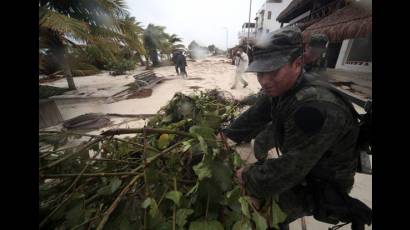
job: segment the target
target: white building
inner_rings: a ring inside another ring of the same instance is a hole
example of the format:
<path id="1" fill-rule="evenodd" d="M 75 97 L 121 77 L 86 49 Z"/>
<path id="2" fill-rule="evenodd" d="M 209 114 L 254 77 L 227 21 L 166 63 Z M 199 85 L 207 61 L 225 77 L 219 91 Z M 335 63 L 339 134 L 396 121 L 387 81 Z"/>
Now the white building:
<path id="1" fill-rule="evenodd" d="M 258 37 L 270 32 L 278 29 L 279 28 L 279 24 L 276 20 L 276 18 L 280 11 L 282 11 L 290 0 L 284 0 L 286 1 L 278 0 L 267 0 L 259 9 L 256 14 L 255 22 L 256 26 L 256 36 Z"/>
<path id="2" fill-rule="evenodd" d="M 249 43 L 253 44 L 255 41 L 256 36 L 255 23 L 245 23 L 242 25 L 242 29 L 238 34 L 239 44 L 245 44 L 247 40 L 249 34 Z"/>

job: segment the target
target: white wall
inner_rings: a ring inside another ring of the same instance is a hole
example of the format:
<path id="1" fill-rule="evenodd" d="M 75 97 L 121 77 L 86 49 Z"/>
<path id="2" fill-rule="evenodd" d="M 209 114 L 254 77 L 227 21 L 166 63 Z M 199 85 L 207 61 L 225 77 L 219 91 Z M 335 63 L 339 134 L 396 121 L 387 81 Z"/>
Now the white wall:
<path id="1" fill-rule="evenodd" d="M 281 12 L 288 6 L 291 1 L 292 0 L 283 0 L 282 3 L 273 3 L 265 2 L 257 12 L 256 16 L 258 17 L 257 31 L 259 37 L 262 34 L 266 34 L 266 29 L 269 29 L 269 32 L 274 31 L 280 28 L 280 23 L 276 21 L 276 19 Z M 263 23 L 262 27 L 263 29 L 261 34 L 259 30 L 258 30 L 261 26 L 261 22 L 262 20 L 260 12 L 262 11 L 263 10 L 265 11 L 263 17 Z M 272 18 L 268 19 L 268 12 L 271 11 L 271 17 Z"/>
<path id="2" fill-rule="evenodd" d="M 366 72 L 372 72 L 372 63 L 370 62 L 368 66 L 360 65 L 353 65 L 347 64 L 345 63 L 347 58 L 350 51 L 351 45 L 353 40 L 351 39 L 347 39 L 343 41 L 338 58 L 335 68 L 335 69 L 339 69 L 351 71 Z"/>

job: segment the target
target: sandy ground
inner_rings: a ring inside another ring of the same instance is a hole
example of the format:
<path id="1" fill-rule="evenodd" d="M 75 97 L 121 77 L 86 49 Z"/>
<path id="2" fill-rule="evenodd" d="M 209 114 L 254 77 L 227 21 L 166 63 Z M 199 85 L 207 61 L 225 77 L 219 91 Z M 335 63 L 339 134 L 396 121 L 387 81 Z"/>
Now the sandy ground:
<path id="1" fill-rule="evenodd" d="M 233 85 L 235 66 L 226 63 L 227 59 L 223 57 L 212 57 L 194 62 L 188 61 L 188 77 L 187 81 L 176 75 L 174 66 L 159 67 L 153 70 L 156 74 L 167 79 L 154 87 L 151 97 L 144 98 L 125 100 L 109 104 L 104 99 L 127 88 L 124 85 L 134 81 L 133 76 L 142 70 L 136 70 L 125 75 L 113 77 L 105 73 L 84 77 L 77 77 L 74 79 L 78 90 L 67 92 L 66 95 L 54 97 L 58 107 L 62 115 L 65 120 L 72 118 L 85 113 L 95 112 L 108 113 L 131 114 L 139 114 L 156 113 L 162 106 L 166 105 L 176 92 L 180 92 L 188 94 L 196 90 L 212 89 L 216 88 L 227 91 L 235 97 L 239 99 L 256 92 L 260 89 L 255 74 L 245 73 L 244 78 L 249 84 L 247 88 L 243 88 L 238 84 L 237 88 L 233 90 L 229 89 Z M 62 87 L 66 87 L 67 85 L 65 78 L 48 84 L 47 85 Z M 81 103 L 66 98 L 79 97 L 86 99 Z"/>
<path id="2" fill-rule="evenodd" d="M 180 92 L 190 94 L 196 90 L 211 89 L 215 88 L 226 91 L 233 95 L 235 98 L 240 99 L 250 94 L 255 93 L 260 89 L 255 74 L 247 73 L 243 77 L 249 84 L 247 88 L 243 88 L 239 83 L 235 90 L 230 89 L 233 83 L 235 71 L 235 66 L 231 65 L 225 57 L 212 57 L 194 62 L 188 61 L 187 73 L 189 78 L 185 80 L 176 75 L 175 68 L 171 66 L 162 67 L 154 69 L 155 73 L 167 79 L 153 88 L 153 92 L 151 96 L 146 98 L 134 99 L 120 101 L 110 104 L 106 103 L 106 98 L 125 89 L 126 84 L 133 82 L 132 76 L 140 72 L 142 69 L 132 71 L 125 75 L 113 77 L 105 73 L 84 77 L 78 77 L 74 79 L 78 90 L 69 92 L 64 95 L 55 98 L 56 103 L 62 115 L 65 120 L 87 113 L 106 113 L 129 114 L 154 114 L 171 99 L 176 92 Z M 371 207 L 372 205 L 372 176 L 361 174 L 356 174 L 355 179 L 355 184 L 353 189 L 351 195 L 361 200 Z M 112 124 L 108 127 L 90 132 L 90 134 L 98 134 L 103 130 L 111 128 L 134 128 L 143 127 L 146 122 L 145 120 L 137 120 L 130 118 L 112 118 Z M 250 163 L 256 160 L 251 152 L 250 144 L 237 146 L 237 151 L 240 153 L 241 157 Z M 329 225 L 317 221 L 310 217 L 306 217 L 305 221 L 308 230 L 327 230 Z M 66 87 L 67 85 L 65 78 L 51 83 L 47 83 L 47 85 Z M 291 224 L 290 229 L 295 230 L 301 229 L 301 220 L 297 220 Z M 57 130 L 61 128 L 61 124 L 47 129 L 51 130 Z M 350 229 L 349 224 L 339 229 L 344 230 Z M 364 112 L 360 107 L 356 107 L 359 113 Z M 269 155 L 274 158 L 275 154 L 273 150 Z M 66 100 L 73 97 L 78 99 L 72 100 Z M 366 229 L 372 229 L 372 227 L 366 226 Z M 77 100 L 82 97 L 84 100 Z"/>

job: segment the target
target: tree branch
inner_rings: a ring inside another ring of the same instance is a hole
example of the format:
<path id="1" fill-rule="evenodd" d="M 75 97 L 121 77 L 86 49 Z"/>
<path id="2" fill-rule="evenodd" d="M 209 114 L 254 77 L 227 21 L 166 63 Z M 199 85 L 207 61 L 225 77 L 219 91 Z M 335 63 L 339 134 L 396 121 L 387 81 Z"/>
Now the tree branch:
<path id="1" fill-rule="evenodd" d="M 104 173 L 106 172 L 100 173 L 86 173 L 80 174 L 76 173 L 68 174 L 55 174 L 43 175 L 43 178 L 51 178 L 70 177 L 82 176 L 87 177 L 99 177 L 116 176 L 133 175 L 137 175 L 141 173 L 134 172 L 130 171 L 132 172 L 122 172 Z"/>
<path id="2" fill-rule="evenodd" d="M 64 155 L 63 157 L 55 161 L 54 161 L 39 169 L 40 171 L 44 169 L 50 168 L 78 154 L 85 150 L 86 150 L 90 147 L 96 143 L 97 143 L 103 139 L 103 137 L 99 137 L 89 142 L 84 145 L 83 146 L 79 151 Z"/>
<path id="3" fill-rule="evenodd" d="M 185 132 L 173 130 L 166 129 L 146 128 L 138 128 L 134 129 L 110 129 L 100 134 L 104 136 L 118 135 L 123 134 L 142 133 L 144 132 L 144 130 L 148 133 L 168 134 L 175 134 L 183 136 L 195 138 L 196 136 L 192 134 Z"/>
<path id="4" fill-rule="evenodd" d="M 134 177 L 126 187 L 124 187 L 120 194 L 117 197 L 108 209 L 104 215 L 102 220 L 100 222 L 97 227 L 97 230 L 102 230 L 105 224 L 108 220 L 111 214 L 115 209 L 118 205 L 121 200 L 121 199 L 131 188 L 139 178 L 143 176 L 143 174 L 139 174 Z"/>

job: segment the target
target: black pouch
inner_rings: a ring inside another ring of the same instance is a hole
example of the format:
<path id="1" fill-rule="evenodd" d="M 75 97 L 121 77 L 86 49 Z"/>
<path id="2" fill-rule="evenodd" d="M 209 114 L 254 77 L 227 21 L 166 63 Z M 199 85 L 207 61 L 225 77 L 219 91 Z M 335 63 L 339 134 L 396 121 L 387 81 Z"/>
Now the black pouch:
<path id="1" fill-rule="evenodd" d="M 348 208 L 342 196 L 340 196 L 339 192 L 334 189 L 330 184 L 326 183 L 315 182 L 310 184 L 313 191 L 313 197 L 315 204 L 315 208 L 313 211 L 313 215 L 316 220 L 327 223 L 332 224 L 336 224 L 340 221 L 349 219 L 347 217 L 349 212 Z"/>
<path id="2" fill-rule="evenodd" d="M 312 181 L 310 184 L 314 199 L 315 207 L 313 211 L 313 215 L 316 220 L 334 225 L 340 222 L 348 223 L 352 223 L 352 230 L 359 230 L 364 229 L 364 224 L 370 225 L 372 217 L 372 210 L 362 202 L 360 200 L 350 197 L 346 192 L 342 192 L 335 184 L 319 181 Z"/>

